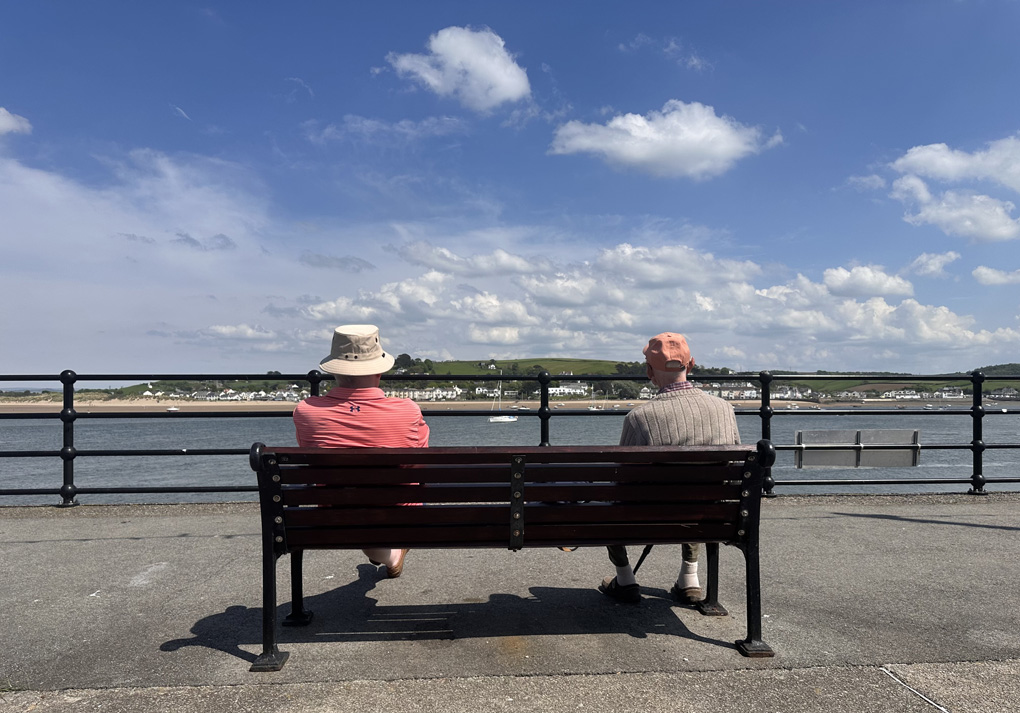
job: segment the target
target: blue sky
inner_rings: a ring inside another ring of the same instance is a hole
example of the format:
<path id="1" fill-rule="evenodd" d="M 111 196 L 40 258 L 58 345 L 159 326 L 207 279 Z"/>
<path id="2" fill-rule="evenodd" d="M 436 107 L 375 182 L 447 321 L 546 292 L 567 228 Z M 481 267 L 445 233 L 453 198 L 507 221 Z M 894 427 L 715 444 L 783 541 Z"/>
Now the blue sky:
<path id="1" fill-rule="evenodd" d="M 558 356 L 638 360 L 647 337 L 666 329 L 687 334 L 698 363 L 742 369 L 952 371 L 1020 360 L 1020 93 L 1017 89 L 1019 2 L 1008 0 L 826 3 L 684 2 L 75 3 L 43 1 L 0 5 L 0 373 L 307 371 L 326 353 L 332 328 L 344 323 L 378 323 L 388 350 L 436 360 Z"/>

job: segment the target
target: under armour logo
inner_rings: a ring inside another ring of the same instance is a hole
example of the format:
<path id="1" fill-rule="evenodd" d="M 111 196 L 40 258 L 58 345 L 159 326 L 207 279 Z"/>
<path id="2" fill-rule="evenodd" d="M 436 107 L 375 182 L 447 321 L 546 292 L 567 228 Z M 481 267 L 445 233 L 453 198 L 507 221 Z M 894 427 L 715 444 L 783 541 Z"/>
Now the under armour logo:
<path id="1" fill-rule="evenodd" d="M 360 412 L 360 406 L 351 405 L 349 408 L 350 408 L 350 412 L 354 412 L 356 411 Z"/>

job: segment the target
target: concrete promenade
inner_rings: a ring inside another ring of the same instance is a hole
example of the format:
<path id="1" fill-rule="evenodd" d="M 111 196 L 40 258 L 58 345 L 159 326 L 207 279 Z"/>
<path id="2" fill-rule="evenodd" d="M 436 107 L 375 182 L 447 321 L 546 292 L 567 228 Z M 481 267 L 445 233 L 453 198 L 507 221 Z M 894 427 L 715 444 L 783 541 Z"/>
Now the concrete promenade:
<path id="1" fill-rule="evenodd" d="M 782 496 L 762 506 L 764 638 L 777 652 L 775 659 L 743 659 L 731 645 L 745 633 L 741 553 L 722 549 L 721 599 L 732 615 L 713 619 L 671 602 L 668 592 L 679 561 L 679 547 L 656 547 L 640 571 L 644 600 L 639 606 L 617 605 L 595 589 L 611 570 L 603 550 L 455 551 L 411 551 L 402 578 L 389 580 L 358 553 L 307 553 L 305 595 L 316 618 L 307 629 L 281 629 L 281 647 L 292 655 L 281 673 L 248 673 L 261 643 L 259 519 L 255 504 L 0 508 L 0 711 L 335 711 L 677 711 L 798 712 L 802 711 L 1013 712 L 1020 707 L 1020 494 L 917 496 Z M 281 611 L 289 611 L 288 567 L 280 563 Z"/>

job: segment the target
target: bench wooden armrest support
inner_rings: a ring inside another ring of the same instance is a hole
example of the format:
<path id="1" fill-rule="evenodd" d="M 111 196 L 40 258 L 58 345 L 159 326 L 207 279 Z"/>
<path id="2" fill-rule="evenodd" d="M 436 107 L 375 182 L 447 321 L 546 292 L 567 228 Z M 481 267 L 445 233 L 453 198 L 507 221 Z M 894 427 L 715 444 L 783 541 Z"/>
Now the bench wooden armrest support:
<path id="1" fill-rule="evenodd" d="M 333 449 L 251 446 L 250 460 L 259 482 L 263 563 L 263 648 L 251 671 L 280 670 L 289 656 L 277 646 L 277 559 L 291 555 L 292 607 L 282 625 L 306 625 L 313 615 L 303 607 L 302 554 L 307 549 L 418 548 L 495 548 L 554 547 L 566 543 L 583 546 L 705 543 L 708 556 L 706 599 L 699 608 L 706 614 L 726 614 L 718 599 L 718 544 L 734 545 L 744 553 L 747 608 L 747 638 L 735 643 L 744 656 L 770 656 L 774 653 L 761 639 L 759 523 L 762 482 L 776 455 L 771 443 L 764 440 L 755 445 L 684 447 L 568 446 L 560 447 L 458 447 L 418 449 Z"/>

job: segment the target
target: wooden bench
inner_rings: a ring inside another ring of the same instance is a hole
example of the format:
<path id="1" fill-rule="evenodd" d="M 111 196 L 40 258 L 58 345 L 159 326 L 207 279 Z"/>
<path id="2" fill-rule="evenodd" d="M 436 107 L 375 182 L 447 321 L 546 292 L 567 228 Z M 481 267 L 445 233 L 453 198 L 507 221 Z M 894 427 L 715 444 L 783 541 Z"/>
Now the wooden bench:
<path id="1" fill-rule="evenodd" d="M 307 625 L 312 617 L 303 602 L 302 555 L 307 549 L 416 548 L 520 548 L 533 547 L 707 543 L 707 596 L 698 608 L 706 615 L 726 615 L 718 600 L 718 543 L 737 546 L 745 557 L 747 637 L 735 643 L 744 656 L 773 656 L 773 650 L 762 641 L 759 566 L 759 520 L 763 475 L 776 458 L 772 444 L 762 440 L 756 445 L 689 447 L 453 447 L 418 449 L 329 449 L 252 446 L 249 460 L 258 477 L 261 508 L 263 567 L 263 648 L 251 671 L 280 671 L 289 655 L 277 647 L 277 559 L 290 554 L 292 591 L 291 611 L 282 625 Z"/>

